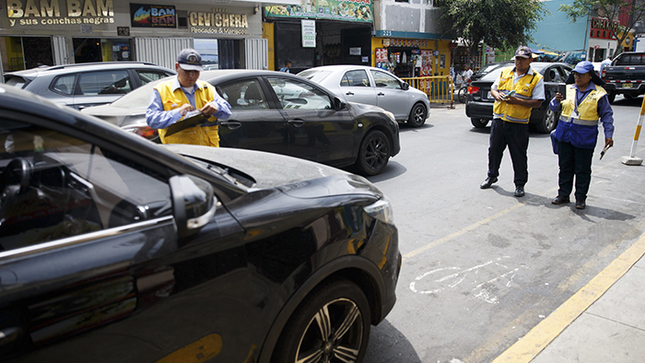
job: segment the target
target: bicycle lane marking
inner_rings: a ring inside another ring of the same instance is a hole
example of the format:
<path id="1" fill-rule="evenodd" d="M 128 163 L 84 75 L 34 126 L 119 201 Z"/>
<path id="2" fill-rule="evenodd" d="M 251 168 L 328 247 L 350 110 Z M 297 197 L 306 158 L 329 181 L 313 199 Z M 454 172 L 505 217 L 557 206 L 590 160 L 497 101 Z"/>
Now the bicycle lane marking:
<path id="1" fill-rule="evenodd" d="M 596 276 L 592 280 L 546 318 L 533 328 L 523 337 L 495 359 L 491 363 L 503 363 L 507 362 L 518 363 L 527 363 L 531 361 L 543 350 L 576 319 L 581 315 L 622 277 L 645 255 L 645 232 L 638 240 Z"/>

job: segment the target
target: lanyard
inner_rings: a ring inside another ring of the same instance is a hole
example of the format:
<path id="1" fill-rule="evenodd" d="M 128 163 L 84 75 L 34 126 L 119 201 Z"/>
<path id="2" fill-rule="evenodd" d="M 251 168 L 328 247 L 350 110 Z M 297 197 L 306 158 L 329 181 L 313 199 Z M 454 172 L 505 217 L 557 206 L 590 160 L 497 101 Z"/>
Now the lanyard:
<path id="1" fill-rule="evenodd" d="M 574 110 L 577 116 L 578 115 L 579 117 L 578 106 L 584 99 L 585 99 L 587 95 L 591 90 L 592 89 L 588 89 L 583 92 L 576 88 L 576 93 Z M 580 98 L 578 95 L 580 92 Z"/>

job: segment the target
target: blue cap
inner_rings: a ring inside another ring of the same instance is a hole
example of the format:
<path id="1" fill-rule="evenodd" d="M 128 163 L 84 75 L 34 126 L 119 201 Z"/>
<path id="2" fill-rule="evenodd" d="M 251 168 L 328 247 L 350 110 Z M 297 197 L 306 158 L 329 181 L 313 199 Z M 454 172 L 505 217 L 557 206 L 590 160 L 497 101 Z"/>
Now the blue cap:
<path id="1" fill-rule="evenodd" d="M 183 50 L 178 54 L 177 62 L 182 69 L 189 71 L 191 70 L 196 71 L 203 71 L 201 60 L 201 55 L 197 51 L 193 49 L 188 48 Z"/>
<path id="2" fill-rule="evenodd" d="M 594 72 L 594 67 L 592 63 L 588 61 L 582 61 L 578 63 L 577 63 L 575 67 L 572 72 L 582 74 L 590 72 Z"/>

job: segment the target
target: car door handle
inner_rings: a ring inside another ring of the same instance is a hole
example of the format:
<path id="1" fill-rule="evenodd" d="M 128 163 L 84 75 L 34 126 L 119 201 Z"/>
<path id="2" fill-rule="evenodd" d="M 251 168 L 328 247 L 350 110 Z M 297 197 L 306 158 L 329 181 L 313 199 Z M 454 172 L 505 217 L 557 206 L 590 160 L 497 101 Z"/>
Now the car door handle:
<path id="1" fill-rule="evenodd" d="M 381 92 L 380 92 L 376 95 L 379 96 L 385 96 L 385 94 Z"/>
<path id="2" fill-rule="evenodd" d="M 351 96 L 355 95 L 354 94 L 354 93 L 350 91 L 346 93 L 346 95 Z"/>
<path id="3" fill-rule="evenodd" d="M 301 120 L 290 120 L 288 121 L 289 125 L 292 125 L 296 127 L 301 127 L 305 125 L 305 121 Z"/>
<path id="4" fill-rule="evenodd" d="M 22 331 L 23 330 L 19 327 L 10 327 L 12 328 L 7 328 L 0 330 L 0 346 L 6 345 L 10 343 L 15 341 L 21 333 Z"/>
<path id="5" fill-rule="evenodd" d="M 242 124 L 241 122 L 233 121 L 221 121 L 219 125 L 224 126 L 230 129 L 230 130 L 234 130 L 239 128 L 243 125 Z"/>

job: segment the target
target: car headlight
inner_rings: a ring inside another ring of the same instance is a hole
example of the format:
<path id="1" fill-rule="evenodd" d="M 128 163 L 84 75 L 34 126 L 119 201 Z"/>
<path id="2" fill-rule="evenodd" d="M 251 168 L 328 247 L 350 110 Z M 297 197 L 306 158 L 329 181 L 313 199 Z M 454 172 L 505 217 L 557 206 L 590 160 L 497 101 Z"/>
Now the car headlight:
<path id="1" fill-rule="evenodd" d="M 387 198 L 383 197 L 381 199 L 374 203 L 365 207 L 364 208 L 365 212 L 372 217 L 381 221 L 385 223 L 393 223 L 393 213 L 390 202 Z"/>

